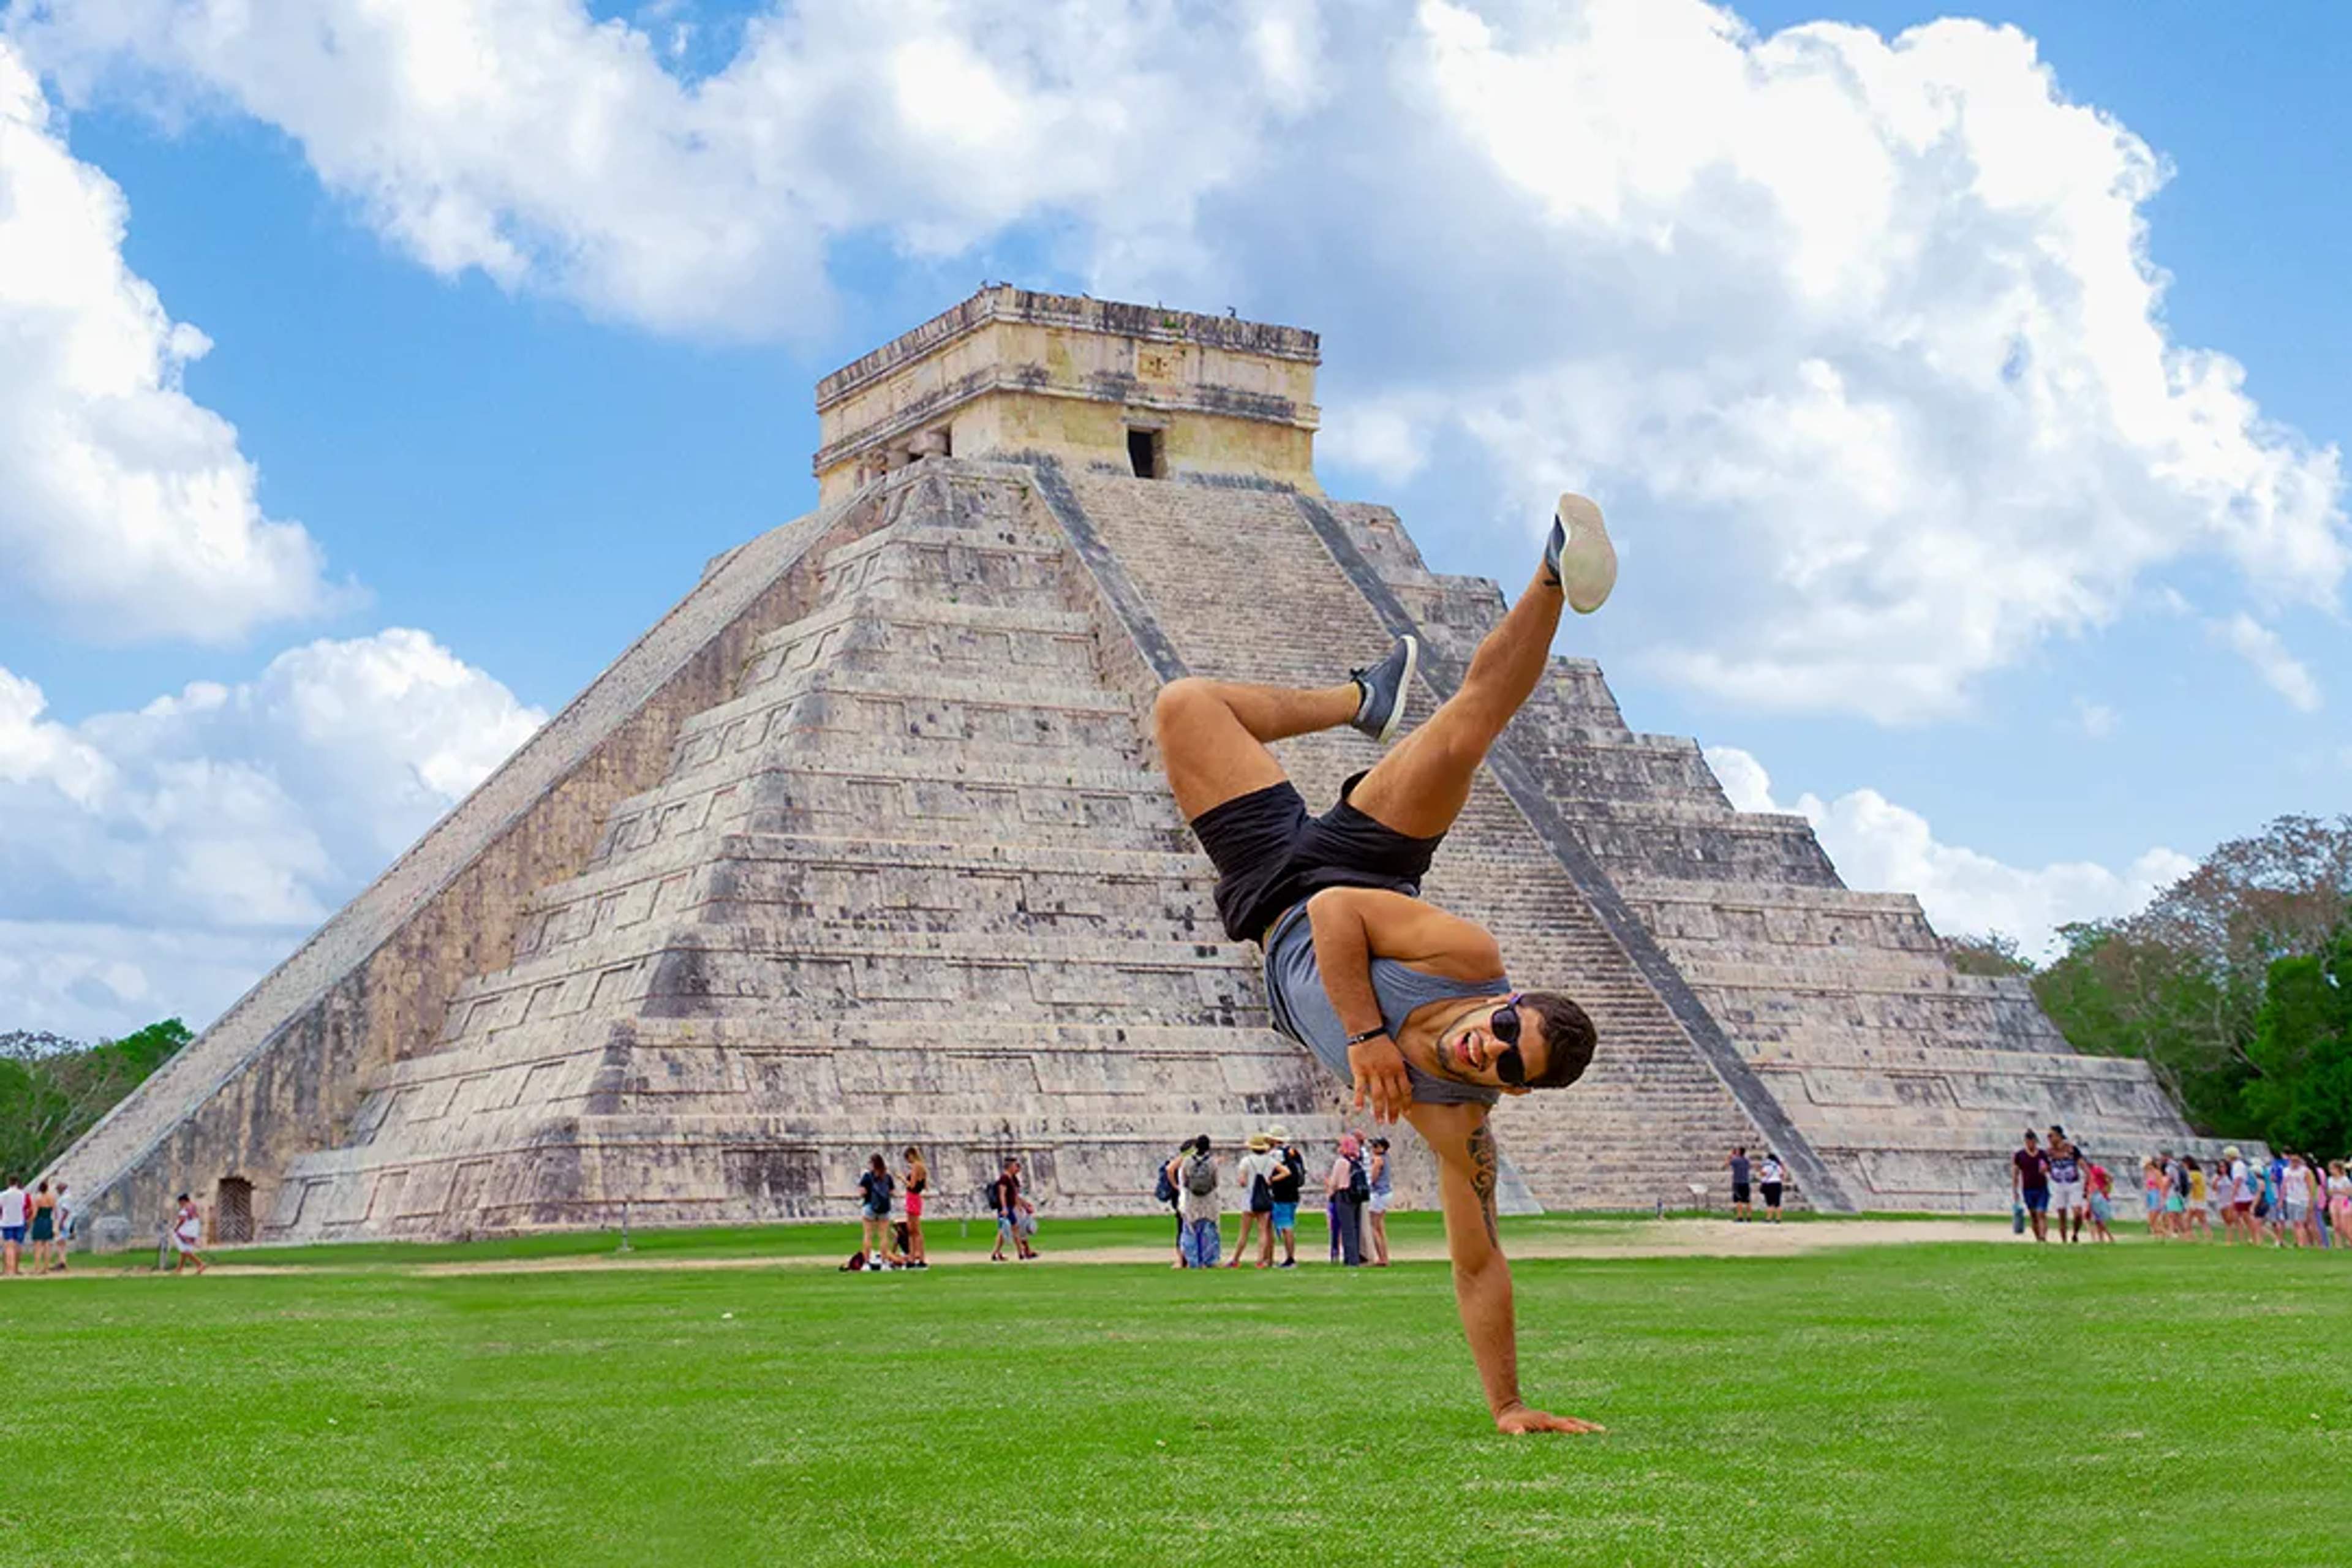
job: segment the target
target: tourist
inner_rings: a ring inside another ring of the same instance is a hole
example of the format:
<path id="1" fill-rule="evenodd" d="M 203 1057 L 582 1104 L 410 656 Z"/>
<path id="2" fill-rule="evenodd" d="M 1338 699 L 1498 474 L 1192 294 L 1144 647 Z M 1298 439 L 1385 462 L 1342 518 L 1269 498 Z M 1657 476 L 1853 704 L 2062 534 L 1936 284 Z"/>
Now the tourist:
<path id="1" fill-rule="evenodd" d="M 1392 1170 L 1390 1152 L 1391 1141 L 1383 1137 L 1376 1137 L 1370 1142 L 1370 1194 L 1366 1213 L 1370 1242 L 1374 1249 L 1374 1267 L 1388 1268 L 1390 1261 L 1385 1219 L 1392 1196 Z"/>
<path id="2" fill-rule="evenodd" d="M 918 1146 L 909 1145 L 901 1152 L 905 1163 L 904 1175 L 905 1248 L 909 1267 L 922 1269 L 928 1267 L 922 1224 L 929 1178 L 928 1165 Z"/>
<path id="3" fill-rule="evenodd" d="M 2047 1152 L 2051 1210 L 2061 1241 L 2071 1244 L 2078 1241 L 2086 1206 L 2080 1158 L 2060 1125 L 2052 1124 Z"/>
<path id="4" fill-rule="evenodd" d="M 2211 1233 L 2208 1220 L 2208 1177 L 2200 1162 L 2193 1156 L 2185 1155 L 2182 1160 L 2188 1182 L 2184 1236 L 2193 1235 L 2210 1241 Z"/>
<path id="5" fill-rule="evenodd" d="M 1221 1251 L 1219 1172 L 1209 1135 L 1202 1133 L 1192 1140 L 1172 1163 L 1171 1178 L 1178 1188 L 1180 1214 L 1184 1225 L 1181 1260 L 1186 1268 L 1207 1268 L 1217 1266 Z"/>
<path id="6" fill-rule="evenodd" d="M 50 1264 L 56 1217 L 55 1212 L 56 1199 L 46 1178 L 37 1183 L 30 1202 L 29 1212 L 28 1238 L 31 1244 L 31 1268 L 36 1274 L 47 1272 Z"/>
<path id="7" fill-rule="evenodd" d="M 2160 1164 L 2154 1157 L 2143 1158 L 2141 1169 L 2141 1184 L 2143 1193 L 2145 1222 L 2151 1238 L 2161 1239 L 2164 1235 L 2163 1214 L 2165 1196 L 2165 1180 Z"/>
<path id="8" fill-rule="evenodd" d="M 1284 1255 L 1279 1268 L 1296 1268 L 1296 1215 L 1301 1198 L 1307 1161 L 1303 1152 L 1289 1142 L 1286 1127 L 1277 1123 L 1268 1129 L 1268 1136 L 1276 1156 L 1276 1163 L 1269 1174 L 1268 1184 L 1272 1207 L 1269 1220 L 1274 1236 L 1280 1241 Z"/>
<path id="9" fill-rule="evenodd" d="M 889 1222 L 894 1184 L 884 1156 L 878 1152 L 870 1156 L 868 1169 L 858 1178 L 863 1220 L 863 1242 L 869 1269 L 879 1268 Z"/>
<path id="10" fill-rule="evenodd" d="M 2113 1242 L 2116 1238 L 2111 1229 L 2113 1181 L 2111 1173 L 2103 1164 L 2087 1155 L 2083 1155 L 2087 1198 L 2095 1241 Z"/>
<path id="11" fill-rule="evenodd" d="M 2176 1238 L 2186 1239 L 2189 1233 L 2186 1213 L 2189 1176 L 2184 1156 L 2168 1153 L 2165 1160 L 2166 1184 L 2165 1215 L 2168 1230 Z"/>
<path id="12" fill-rule="evenodd" d="M 2344 1160 L 2330 1162 L 2326 1184 L 2327 1201 L 2331 1226 L 2336 1245 L 2352 1245 L 2352 1171 Z"/>
<path id="13" fill-rule="evenodd" d="M 2277 1162 L 2280 1172 L 2280 1206 L 2282 1213 L 2282 1234 L 2287 1246 L 2316 1247 L 2318 1240 L 2312 1221 L 2312 1188 L 2309 1167 L 2300 1155 L 2288 1155 Z"/>
<path id="14" fill-rule="evenodd" d="M 1751 1191 L 1751 1165 L 1745 1146 L 1734 1146 L 1727 1162 L 1730 1176 L 1732 1214 L 1736 1223 L 1749 1222 L 1752 1217 Z"/>
<path id="15" fill-rule="evenodd" d="M 1171 1154 L 1162 1158 L 1155 1166 L 1155 1199 L 1170 1211 L 1173 1223 L 1174 1258 L 1171 1267 L 1181 1269 L 1185 1267 L 1184 1253 L 1186 1225 L 1180 1204 L 1181 1189 L 1177 1174 L 1181 1163 L 1192 1147 L 1189 1138 Z"/>
<path id="16" fill-rule="evenodd" d="M 1247 1141 L 1247 1152 L 1237 1162 L 1234 1175 L 1244 1201 L 1242 1229 L 1227 1268 L 1240 1268 L 1247 1258 L 1254 1235 L 1259 1238 L 1260 1251 L 1255 1267 L 1265 1268 L 1271 1264 L 1274 1231 L 1269 1175 L 1278 1162 L 1272 1150 L 1272 1140 L 1266 1132 L 1252 1132 Z"/>
<path id="17" fill-rule="evenodd" d="M 2260 1237 L 2254 1213 L 2259 1202 L 2258 1179 L 2238 1146 L 2231 1145 L 2224 1149 L 2224 1159 L 2227 1163 L 2230 1209 L 2226 1217 L 2229 1226 L 2228 1243 L 2234 1246 L 2242 1238 L 2250 1245 L 2258 1244 Z"/>
<path id="18" fill-rule="evenodd" d="M 1032 1255 L 1021 1230 L 1022 1198 L 1019 1159 L 1007 1157 L 991 1187 L 991 1203 L 997 1220 L 997 1234 L 991 1261 L 1004 1261 L 1007 1244 L 1014 1246 L 1020 1257 L 1025 1259 Z"/>
<path id="19" fill-rule="evenodd" d="M 1758 1164 L 1756 1173 L 1764 1201 L 1768 1223 L 1778 1224 L 1781 1221 L 1784 1187 L 1784 1167 L 1774 1152 L 1768 1150 Z"/>
<path id="20" fill-rule="evenodd" d="M 75 1218 L 69 1204 L 68 1184 L 60 1180 L 57 1189 L 57 1237 L 52 1271 L 64 1272 L 68 1270 L 68 1257 L 74 1236 Z"/>
<path id="21" fill-rule="evenodd" d="M 175 1199 L 178 1205 L 171 1235 L 171 1243 L 176 1257 L 173 1272 L 176 1275 L 184 1272 L 188 1263 L 193 1261 L 199 1275 L 206 1270 L 207 1265 L 201 1254 L 202 1221 L 197 1206 L 188 1193 L 183 1192 Z"/>
<path id="22" fill-rule="evenodd" d="M 1369 1184 L 1361 1161 L 1361 1147 L 1352 1131 L 1342 1136 L 1337 1155 L 1326 1178 L 1327 1209 L 1330 1218 L 1335 1260 L 1349 1268 L 1361 1266 L 1361 1208 L 1369 1194 Z"/>
<path id="23" fill-rule="evenodd" d="M 2012 1154 L 2012 1204 L 2025 1208 L 2036 1242 L 2047 1241 L 2047 1214 L 2050 1199 L 2049 1177 L 2050 1161 L 2041 1149 L 2037 1134 L 2029 1128 L 2023 1134 L 2023 1146 Z"/>
<path id="24" fill-rule="evenodd" d="M 2273 1246 L 2288 1245 L 2288 1231 L 2283 1199 L 2283 1186 L 2286 1163 L 2283 1155 L 2275 1152 L 2263 1168 L 2264 1182 L 2262 1201 L 2257 1209 L 2266 1219 Z"/>
<path id="25" fill-rule="evenodd" d="M 20 1250 L 25 1240 L 28 1215 L 29 1197 L 13 1174 L 7 1177 L 5 1187 L 0 1187 L 0 1275 L 16 1276 L 19 1274 Z"/>

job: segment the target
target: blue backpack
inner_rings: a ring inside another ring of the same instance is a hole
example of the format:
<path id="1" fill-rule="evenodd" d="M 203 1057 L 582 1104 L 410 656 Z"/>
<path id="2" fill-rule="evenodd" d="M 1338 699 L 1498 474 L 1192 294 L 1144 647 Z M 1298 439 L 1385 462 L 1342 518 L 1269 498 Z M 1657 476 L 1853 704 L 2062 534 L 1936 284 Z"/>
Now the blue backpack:
<path id="1" fill-rule="evenodd" d="M 1174 1206 L 1179 1201 L 1178 1190 L 1170 1179 L 1166 1162 L 1161 1162 L 1156 1168 L 1156 1177 L 1154 1189 L 1156 1201 L 1164 1205 Z"/>

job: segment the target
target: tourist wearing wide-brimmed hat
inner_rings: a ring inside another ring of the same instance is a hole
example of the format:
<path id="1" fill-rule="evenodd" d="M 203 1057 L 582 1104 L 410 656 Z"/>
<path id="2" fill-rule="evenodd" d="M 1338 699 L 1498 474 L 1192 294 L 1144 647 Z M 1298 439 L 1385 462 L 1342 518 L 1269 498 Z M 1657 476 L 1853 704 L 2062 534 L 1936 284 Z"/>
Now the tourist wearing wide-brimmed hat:
<path id="1" fill-rule="evenodd" d="M 1235 1184 L 1243 1203 L 1243 1227 L 1226 1268 L 1239 1268 L 1247 1257 L 1254 1232 L 1260 1237 L 1256 1268 L 1271 1267 L 1273 1246 L 1272 1200 L 1269 1178 L 1277 1163 L 1270 1135 L 1261 1131 L 1248 1135 L 1246 1153 L 1235 1163 Z"/>

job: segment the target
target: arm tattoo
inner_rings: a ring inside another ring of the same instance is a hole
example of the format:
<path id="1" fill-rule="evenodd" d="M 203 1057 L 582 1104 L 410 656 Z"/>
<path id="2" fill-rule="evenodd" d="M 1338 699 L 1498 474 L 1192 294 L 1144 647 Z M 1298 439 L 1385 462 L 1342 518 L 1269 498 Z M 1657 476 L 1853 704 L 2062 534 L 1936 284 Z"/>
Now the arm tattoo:
<path id="1" fill-rule="evenodd" d="M 1472 1185 L 1478 1198 L 1490 1244 L 1499 1248 L 1496 1212 L 1496 1193 L 1498 1178 L 1498 1153 L 1491 1127 L 1482 1119 L 1469 1134 L 1467 1142 Z"/>

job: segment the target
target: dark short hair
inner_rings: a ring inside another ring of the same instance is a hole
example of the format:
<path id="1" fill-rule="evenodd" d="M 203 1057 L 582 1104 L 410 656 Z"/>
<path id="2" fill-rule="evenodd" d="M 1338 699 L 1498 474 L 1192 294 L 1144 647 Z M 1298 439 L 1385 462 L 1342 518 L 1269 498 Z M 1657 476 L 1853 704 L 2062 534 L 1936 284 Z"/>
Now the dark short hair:
<path id="1" fill-rule="evenodd" d="M 1529 992 L 1524 994 L 1519 1005 L 1541 1019 L 1547 1052 L 1542 1072 L 1529 1077 L 1525 1087 L 1537 1089 L 1566 1087 L 1577 1081 L 1589 1067 L 1598 1040 L 1595 1027 L 1584 1009 L 1571 999 L 1555 993 Z"/>
<path id="2" fill-rule="evenodd" d="M 190 1195 L 188 1192 L 183 1191 L 176 1197 L 174 1201 L 183 1203 L 190 1201 Z"/>
<path id="3" fill-rule="evenodd" d="M 1209 1134 L 1203 1133 L 1196 1136 L 1192 1142 L 1199 1153 L 1205 1154 L 1211 1151 L 1211 1140 Z"/>
<path id="4" fill-rule="evenodd" d="M 1384 1137 L 1376 1137 L 1371 1142 L 1371 1147 L 1377 1151 L 1383 1151 L 1391 1147 L 1390 1140 Z"/>

